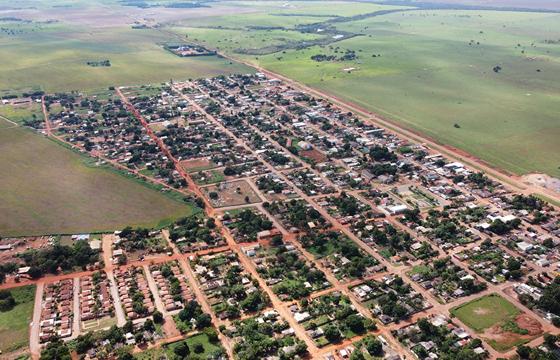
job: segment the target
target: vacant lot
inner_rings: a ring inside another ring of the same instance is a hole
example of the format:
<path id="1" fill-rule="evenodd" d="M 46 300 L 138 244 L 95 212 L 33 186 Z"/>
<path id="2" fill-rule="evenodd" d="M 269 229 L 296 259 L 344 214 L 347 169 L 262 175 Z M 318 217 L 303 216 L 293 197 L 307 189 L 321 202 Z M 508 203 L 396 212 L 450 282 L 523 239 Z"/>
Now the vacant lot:
<path id="1" fill-rule="evenodd" d="M 32 319 L 35 291 L 35 286 L 26 286 L 9 290 L 12 294 L 17 305 L 9 311 L 5 312 L 0 312 L 0 352 L 5 353 L 10 352 L 21 348 L 27 346 L 29 337 L 29 325 Z"/>
<path id="2" fill-rule="evenodd" d="M 516 346 L 527 342 L 534 338 L 542 333 L 541 325 L 535 319 L 528 315 L 523 313 L 512 304 L 502 297 L 496 294 L 491 294 L 472 301 L 451 310 L 451 313 L 472 329 L 483 336 L 492 347 L 499 351 L 506 351 Z"/>
<path id="3" fill-rule="evenodd" d="M 238 181 L 228 182 L 223 182 L 217 185 L 208 186 L 203 188 L 204 193 L 207 196 L 214 207 L 223 207 L 240 205 L 258 202 L 261 201 L 259 197 L 253 190 L 247 181 L 243 180 Z"/>
<path id="4" fill-rule="evenodd" d="M 135 359 L 140 360 L 158 360 L 167 356 L 168 359 L 178 359 L 178 356 L 174 352 L 175 347 L 180 343 L 184 341 L 186 342 L 192 355 L 195 348 L 198 344 L 202 345 L 204 351 L 195 355 L 201 359 L 211 358 L 212 355 L 223 352 L 219 343 L 211 343 L 207 335 L 201 333 L 191 336 L 184 340 L 166 345 L 160 348 L 149 350 L 135 355 Z"/>
<path id="5" fill-rule="evenodd" d="M 112 170 L 87 166 L 85 158 L 51 141 L 22 128 L 10 128 L 0 130 L 0 195 L 0 236 L 15 236 L 52 233 L 73 233 L 120 229 L 126 225 L 139 226 L 155 226 L 165 224 L 176 218 L 193 213 L 193 208 L 160 193 L 146 186 L 122 176 Z"/>

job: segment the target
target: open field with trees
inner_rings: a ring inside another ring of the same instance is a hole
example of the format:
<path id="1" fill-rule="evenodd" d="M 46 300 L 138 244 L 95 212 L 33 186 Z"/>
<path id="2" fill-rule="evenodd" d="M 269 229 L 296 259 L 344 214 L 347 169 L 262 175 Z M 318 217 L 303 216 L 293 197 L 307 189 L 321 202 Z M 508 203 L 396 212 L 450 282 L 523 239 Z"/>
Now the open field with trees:
<path id="1" fill-rule="evenodd" d="M 235 72 L 250 72 L 248 67 L 213 56 L 181 58 L 165 50 L 162 44 L 178 39 L 173 35 L 151 28 L 155 23 L 145 20 L 135 21 L 135 13 L 139 13 L 138 19 L 144 19 L 148 11 L 121 5 L 118 1 L 110 2 L 72 2 L 30 2 L 25 10 L 25 2 L 17 4 L 18 11 L 8 11 L 6 17 L 0 11 L 0 48 L 0 61 L 4 64 L 0 70 L 0 95 L 41 89 L 47 92 L 70 90 L 84 91 L 114 85 L 131 85 L 167 81 L 171 78 L 180 79 L 195 78 Z M 197 15 L 189 14 L 188 9 L 166 9 L 160 13 L 151 8 L 151 18 L 172 20 L 176 17 Z M 108 60 L 110 66 L 90 66 Z M 8 1 L 0 1 L 0 7 L 13 5 Z M 87 17 L 77 11 L 86 11 Z"/>
<path id="2" fill-rule="evenodd" d="M 1 291 L 0 302 L 2 303 L 0 311 L 0 351 L 4 354 L 21 348 L 27 345 L 29 337 L 29 324 L 32 320 L 32 316 L 35 293 L 35 286 L 26 286 L 8 290 Z"/>
<path id="3" fill-rule="evenodd" d="M 22 128 L 7 128 L 0 130 L 0 150 L 3 155 L 0 160 L 0 232 L 0 236 L 15 236 L 39 234 L 88 232 L 119 229 L 127 225 L 149 227 L 168 224 L 175 219 L 192 214 L 194 210 L 192 206 L 159 193 L 153 189 L 136 181 L 127 179 L 113 170 L 95 167 L 93 161 L 64 148 L 53 142 Z M 1 119 L 0 123 L 7 123 Z"/>

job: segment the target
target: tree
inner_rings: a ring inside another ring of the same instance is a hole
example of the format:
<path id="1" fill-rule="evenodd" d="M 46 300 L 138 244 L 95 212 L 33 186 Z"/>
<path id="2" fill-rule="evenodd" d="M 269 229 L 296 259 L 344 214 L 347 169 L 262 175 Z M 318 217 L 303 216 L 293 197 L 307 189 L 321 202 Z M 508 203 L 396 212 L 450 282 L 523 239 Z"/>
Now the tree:
<path id="1" fill-rule="evenodd" d="M 203 329 L 210 326 L 211 324 L 211 319 L 210 315 L 206 314 L 201 312 L 196 318 L 196 325 L 198 329 Z"/>
<path id="2" fill-rule="evenodd" d="M 40 360 L 71 360 L 70 352 L 66 344 L 61 340 L 57 338 L 53 338 L 50 342 L 46 347 L 41 353 Z"/>
<path id="3" fill-rule="evenodd" d="M 339 341 L 341 337 L 340 332 L 336 326 L 332 325 L 327 325 L 324 331 L 324 335 L 329 342 L 335 343 Z"/>
<path id="4" fill-rule="evenodd" d="M 216 343 L 218 340 L 218 335 L 215 329 L 211 327 L 208 327 L 204 329 L 203 332 L 208 338 L 208 340 L 212 343 Z"/>
<path id="5" fill-rule="evenodd" d="M 383 350 L 382 343 L 377 339 L 372 339 L 366 343 L 366 348 L 369 354 L 373 356 L 379 357 L 383 355 Z"/>
<path id="6" fill-rule="evenodd" d="M 194 350 L 195 353 L 199 354 L 204 352 L 204 348 L 202 344 L 200 343 L 196 343 L 193 350 Z"/>
<path id="7" fill-rule="evenodd" d="M 363 333 L 365 330 L 364 323 L 362 317 L 356 314 L 352 314 L 347 317 L 345 321 L 345 324 L 349 329 L 358 334 Z"/>
<path id="8" fill-rule="evenodd" d="M 516 351 L 520 358 L 523 359 L 528 359 L 530 355 L 531 351 L 531 349 L 527 346 L 521 345 L 517 347 Z"/>
<path id="9" fill-rule="evenodd" d="M 11 292 L 6 290 L 2 290 L 1 292 L 0 290 L 0 312 L 5 312 L 11 310 L 16 304 L 16 302 Z"/>
<path id="10" fill-rule="evenodd" d="M 549 333 L 545 333 L 544 336 L 544 343 L 551 349 L 557 348 L 556 347 L 556 343 L 558 340 L 558 336 Z"/>
<path id="11" fill-rule="evenodd" d="M 173 350 L 175 354 L 181 358 L 185 358 L 186 357 L 190 354 L 190 350 L 188 345 L 186 341 L 184 341 L 179 343 L 178 343 Z"/>
<path id="12" fill-rule="evenodd" d="M 155 327 L 154 323 L 151 319 L 147 319 L 144 323 L 144 325 L 143 327 L 145 331 L 151 332 L 155 331 Z"/>
<path id="13" fill-rule="evenodd" d="M 155 311 L 153 314 L 153 319 L 154 323 L 158 324 L 162 324 L 164 321 L 163 314 L 159 311 Z"/>

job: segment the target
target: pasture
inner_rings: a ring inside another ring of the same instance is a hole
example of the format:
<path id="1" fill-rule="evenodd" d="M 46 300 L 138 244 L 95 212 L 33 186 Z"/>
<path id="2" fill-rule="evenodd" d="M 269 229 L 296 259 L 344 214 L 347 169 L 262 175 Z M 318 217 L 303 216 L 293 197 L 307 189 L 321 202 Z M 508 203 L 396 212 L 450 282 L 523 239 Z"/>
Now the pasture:
<path id="1" fill-rule="evenodd" d="M 65 148 L 48 139 L 21 128 L 13 127 L 0 129 L 0 169 L 0 237 L 11 236 L 108 231 L 120 229 L 126 226 L 162 226 L 180 217 L 192 214 L 195 209 L 190 205 L 163 194 L 150 187 L 135 180 L 128 179 L 107 167 L 97 167 L 92 160 Z"/>
<path id="2" fill-rule="evenodd" d="M 335 44 L 341 48 L 356 50 L 359 60 L 351 62 L 317 63 L 309 58 L 314 54 L 329 53 L 329 49 L 313 48 L 302 51 L 289 51 L 280 61 L 269 55 L 258 59 L 260 65 L 349 101 L 441 142 L 466 151 L 492 164 L 518 174 L 541 172 L 560 177 L 560 125 L 556 116 L 560 110 L 560 46 L 543 44 L 544 38 L 560 38 L 560 14 L 477 13 L 442 11 L 428 13 L 414 12 L 404 14 L 394 14 L 345 25 L 345 29 L 361 31 L 366 35 Z M 492 70 L 498 64 L 502 69 L 498 74 Z M 357 68 L 350 73 L 341 70 L 350 67 Z M 536 23 L 543 27 L 539 30 L 532 27 Z"/>
<path id="3" fill-rule="evenodd" d="M 0 94 L 20 93 L 31 89 L 51 92 L 77 90 L 81 91 L 119 85 L 131 85 L 163 82 L 172 79 L 184 79 L 252 71 L 245 66 L 214 56 L 191 58 L 180 58 L 163 49 L 163 43 L 178 40 L 176 35 L 152 28 L 132 29 L 133 21 L 121 14 L 122 17 L 110 18 L 97 8 L 84 10 L 90 13 L 92 18 L 87 19 L 74 8 L 82 4 L 59 8 L 57 12 L 49 9 L 37 13 L 29 11 L 12 12 L 0 21 L 0 60 L 3 65 L 0 69 Z M 111 66 L 88 66 L 86 62 L 97 62 L 109 59 Z M 53 16 L 48 20 L 44 19 L 45 13 Z"/>
<path id="4" fill-rule="evenodd" d="M 4 312 L 0 312 L 0 349 L 1 353 L 5 354 L 21 348 L 27 346 L 29 338 L 29 325 L 32 319 L 35 294 L 35 286 L 25 286 L 6 291 L 10 291 L 17 304 L 11 310 Z"/>

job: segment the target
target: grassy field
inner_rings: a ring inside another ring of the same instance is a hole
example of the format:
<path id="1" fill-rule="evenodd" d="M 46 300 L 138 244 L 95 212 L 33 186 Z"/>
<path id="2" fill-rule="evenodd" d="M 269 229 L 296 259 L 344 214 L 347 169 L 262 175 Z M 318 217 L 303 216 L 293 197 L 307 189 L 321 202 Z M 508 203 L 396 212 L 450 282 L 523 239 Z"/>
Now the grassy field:
<path id="1" fill-rule="evenodd" d="M 195 354 L 194 349 L 197 344 L 202 344 L 204 351 L 195 355 L 200 359 L 205 359 L 220 350 L 220 347 L 210 342 L 207 335 L 203 334 L 198 334 L 189 337 L 185 340 L 190 350 L 190 354 Z M 174 349 L 178 342 L 166 345 L 162 348 L 152 349 L 141 353 L 135 354 L 135 359 L 140 360 L 158 360 L 165 356 L 169 359 L 173 360 L 179 358 L 174 353 Z"/>
<path id="2" fill-rule="evenodd" d="M 263 47 L 268 40 L 273 44 L 317 38 L 319 34 L 295 32 L 295 25 L 324 21 L 328 11 L 316 5 L 290 10 L 261 6 L 262 13 L 203 18 L 187 24 L 173 24 L 172 31 L 217 48 L 233 56 L 259 65 L 356 104 L 443 143 L 458 147 L 494 165 L 518 174 L 541 172 L 560 177 L 560 125 L 556 115 L 560 110 L 560 46 L 544 40 L 560 40 L 560 14 L 472 10 L 421 10 L 395 13 L 334 24 L 337 29 L 361 35 L 329 46 L 287 50 L 267 55 L 251 56 L 238 53 L 240 47 L 248 48 Z M 310 57 L 317 54 L 340 55 L 347 50 L 354 50 L 358 56 L 355 61 L 315 62 Z M 289 19 L 282 30 L 257 30 L 249 26 L 277 26 L 279 17 Z M 349 15 L 373 11 L 359 6 Z M 291 16 L 279 16 L 279 12 L 292 12 Z M 501 66 L 499 73 L 492 70 L 495 66 Z M 216 28 L 222 22 L 228 29 Z M 354 67 L 350 73 L 342 70 Z"/>
<path id="3" fill-rule="evenodd" d="M 494 294 L 479 298 L 451 310 L 451 314 L 456 317 L 468 326 L 477 332 L 481 332 L 497 324 L 499 324 L 519 314 L 520 312 L 515 306 L 502 297 Z"/>
<path id="4" fill-rule="evenodd" d="M 366 35 L 339 43 L 342 48 L 358 51 L 359 60 L 355 62 L 319 64 L 309 59 L 312 54 L 329 52 L 318 48 L 290 52 L 280 61 L 270 56 L 260 57 L 258 61 L 263 66 L 345 99 L 423 133 L 443 143 L 451 144 L 493 164 L 516 173 L 545 172 L 553 176 L 560 176 L 560 124 L 555 116 L 560 110 L 560 48 L 542 44 L 542 39 L 560 36 L 560 15 L 540 14 L 481 13 L 482 19 L 461 12 L 439 11 L 434 16 L 418 13 L 402 15 L 395 14 L 346 25 L 347 29 L 364 29 Z M 541 34 L 531 33 L 533 22 L 544 26 Z M 349 74 L 340 70 L 354 66 L 357 70 Z M 496 74 L 492 68 L 499 64 L 503 70 Z M 479 41 L 481 45 L 468 45 L 471 39 Z M 505 29 L 500 29 L 500 24 L 507 24 Z M 549 35 L 545 29 L 554 29 Z M 373 59 L 372 54 L 382 54 Z M 537 42 L 536 48 L 530 46 Z"/>
<path id="5" fill-rule="evenodd" d="M 26 120 L 31 120 L 35 117 L 39 118 L 39 119 L 43 117 L 41 105 L 37 103 L 29 103 L 31 104 L 13 105 L 0 105 L 0 116 L 6 118 L 15 123 L 22 124 Z"/>
<path id="6" fill-rule="evenodd" d="M 27 346 L 29 337 L 29 325 L 32 319 L 35 293 L 35 286 L 25 286 L 10 290 L 17 304 L 13 309 L 7 312 L 0 312 L 0 352 L 7 353 L 21 348 Z"/>
<path id="7" fill-rule="evenodd" d="M 126 16 L 136 8 L 117 6 L 107 9 L 105 5 L 95 4 L 87 5 L 82 1 L 70 5 L 66 4 L 58 8 L 48 7 L 44 1 L 42 12 L 22 11 L 13 13 L 9 11 L 0 21 L 0 61 L 3 65 L 0 69 L 0 94 L 12 93 L 41 89 L 47 92 L 96 89 L 114 85 L 127 85 L 153 83 L 167 81 L 171 78 L 178 79 L 194 78 L 235 72 L 248 73 L 250 68 L 214 56 L 195 58 L 180 58 L 163 49 L 163 43 L 178 41 L 176 35 L 149 28 L 141 29 L 132 29 L 133 20 Z M 88 61 L 101 61 L 110 60 L 111 67 L 94 67 L 86 65 Z M 20 19 L 34 19 L 31 21 L 15 21 L 10 18 Z M 107 12 L 114 8 L 114 15 Z M 85 16 L 77 11 L 84 11 Z"/>
<path id="8" fill-rule="evenodd" d="M 51 233 L 77 233 L 119 229 L 127 225 L 138 226 L 160 226 L 166 224 L 179 217 L 192 214 L 194 209 L 189 205 L 162 194 L 135 180 L 130 180 L 110 169 L 93 167 L 92 161 L 30 131 L 20 128 L 0 128 L 0 169 L 0 236 L 15 236 Z"/>

